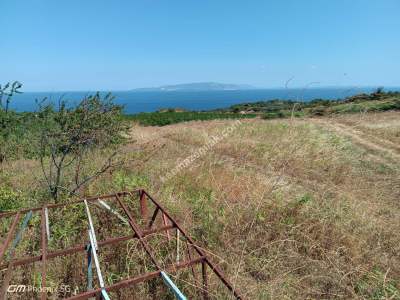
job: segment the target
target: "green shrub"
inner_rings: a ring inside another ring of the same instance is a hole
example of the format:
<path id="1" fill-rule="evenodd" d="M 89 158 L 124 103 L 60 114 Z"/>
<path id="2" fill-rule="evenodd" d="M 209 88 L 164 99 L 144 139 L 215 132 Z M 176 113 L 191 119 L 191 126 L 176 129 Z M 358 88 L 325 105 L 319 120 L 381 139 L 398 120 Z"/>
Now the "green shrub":
<path id="1" fill-rule="evenodd" d="M 309 194 L 307 193 L 303 195 L 297 199 L 297 202 L 300 204 L 305 204 L 312 201 L 312 196 Z"/>
<path id="2" fill-rule="evenodd" d="M 123 190 L 133 190 L 139 188 L 145 188 L 149 186 L 149 179 L 146 177 L 142 175 L 136 174 L 132 174 L 128 175 L 121 171 L 119 172 L 115 172 L 113 176 L 113 182 L 118 189 Z"/>
<path id="3" fill-rule="evenodd" d="M 205 120 L 224 119 L 233 119 L 254 118 L 258 115 L 254 114 L 249 114 L 229 113 L 207 112 L 178 112 L 166 111 L 164 112 L 141 113 L 134 115 L 130 115 L 124 116 L 128 119 L 136 121 L 140 124 L 146 126 L 163 126 L 171 124 L 196 120 L 205 121 Z"/>
<path id="4" fill-rule="evenodd" d="M 357 295 L 363 296 L 367 296 L 371 299 L 400 299 L 400 291 L 395 281 L 389 280 L 386 279 L 385 273 L 375 268 L 371 273 L 366 273 L 358 283 L 356 284 L 355 289 Z"/>
<path id="5" fill-rule="evenodd" d="M 104 165 L 96 170 L 83 169 L 83 166 L 91 160 L 94 153 L 99 150 L 111 149 L 125 141 L 128 134 L 128 127 L 122 116 L 122 107 L 114 103 L 114 97 L 110 94 L 103 96 L 98 93 L 83 98 L 76 106 L 69 106 L 66 101 L 61 101 L 56 109 L 53 104 L 40 105 L 38 122 L 40 123 L 40 160 L 44 176 L 49 192 L 54 200 L 58 200 L 59 196 L 63 194 L 75 195 L 85 185 L 118 164 L 116 160 L 116 148 L 104 159 Z M 50 155 L 51 159 L 47 159 Z"/>
<path id="6" fill-rule="evenodd" d="M 283 118 L 285 116 L 284 113 L 279 111 L 280 112 L 270 112 L 266 113 L 261 117 L 264 119 L 270 119 Z"/>
<path id="7" fill-rule="evenodd" d="M 24 200 L 20 193 L 16 192 L 10 188 L 8 187 L 3 186 L 1 187 L 0 188 L 0 211 L 10 210 L 14 210 L 20 208 Z"/>

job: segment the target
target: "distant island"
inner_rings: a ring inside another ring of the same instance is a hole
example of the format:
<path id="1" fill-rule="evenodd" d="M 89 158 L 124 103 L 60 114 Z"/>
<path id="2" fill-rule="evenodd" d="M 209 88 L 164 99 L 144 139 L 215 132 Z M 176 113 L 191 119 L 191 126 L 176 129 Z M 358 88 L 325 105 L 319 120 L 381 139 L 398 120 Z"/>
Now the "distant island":
<path id="1" fill-rule="evenodd" d="M 230 90 L 241 90 L 258 89 L 255 87 L 250 85 L 244 84 L 230 84 L 211 82 L 200 82 L 196 83 L 188 83 L 172 85 L 166 85 L 158 87 L 143 88 L 139 88 L 130 90 L 134 92 L 136 91 L 140 92 L 147 91 L 152 91 L 157 92 L 164 91 L 168 92 L 169 91 L 214 91 L 221 90 L 225 91 Z"/>

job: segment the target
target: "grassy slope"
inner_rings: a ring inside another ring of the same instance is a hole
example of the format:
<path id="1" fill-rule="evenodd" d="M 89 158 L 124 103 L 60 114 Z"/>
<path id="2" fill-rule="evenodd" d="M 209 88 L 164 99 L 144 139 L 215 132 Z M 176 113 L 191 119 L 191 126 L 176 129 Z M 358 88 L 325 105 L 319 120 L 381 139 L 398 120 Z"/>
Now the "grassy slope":
<path id="1" fill-rule="evenodd" d="M 194 237 L 213 254 L 213 258 L 249 299 L 338 298 L 399 299 L 400 279 L 400 216 L 399 193 L 400 165 L 393 155 L 400 152 L 395 146 L 400 144 L 399 112 L 382 114 L 351 115 L 313 121 L 309 120 L 241 120 L 242 124 L 189 167 L 163 183 L 159 178 L 200 147 L 208 142 L 211 136 L 217 136 L 235 121 L 194 122 L 162 127 L 132 127 L 132 135 L 135 142 L 124 147 L 125 167 L 101 178 L 86 190 L 86 194 L 98 194 L 143 186 L 158 197 L 181 221 Z M 31 198 L 41 186 L 35 177 L 41 173 L 36 161 L 18 161 L 6 165 L 2 173 L 2 185 L 19 192 L 21 199 Z M 105 272 L 108 281 L 116 280 L 122 271 L 115 266 L 129 264 L 133 270 L 132 261 L 144 257 L 134 244 L 126 244 L 120 248 L 102 252 L 102 258 L 110 261 Z M 67 228 L 76 235 L 82 230 L 72 216 L 81 215 L 81 211 L 63 211 L 66 222 L 57 223 L 57 217 L 53 217 L 55 240 L 65 237 L 59 247 L 76 242 L 71 234 L 65 233 Z M 72 267 L 72 263 L 80 265 L 82 258 L 77 257 L 65 264 L 56 265 L 52 276 L 84 285 L 83 274 Z M 188 295 L 194 297 L 181 278 L 176 278 L 178 285 L 186 287 Z M 368 143 L 377 143 L 380 138 L 381 149 L 369 148 Z M 225 299 L 216 289 L 212 289 L 216 299 Z M 106 228 L 108 223 L 99 218 L 96 222 Z M 91 164 L 100 164 L 100 158 L 95 156 Z M 31 230 L 32 241 L 40 236 Z M 345 132 L 359 135 L 359 140 Z M 131 258 L 126 260 L 115 259 L 127 256 Z M 32 246 L 26 245 L 27 251 L 32 251 Z M 34 201 L 41 202 L 39 194 Z M 78 241 L 84 241 L 78 234 Z"/>

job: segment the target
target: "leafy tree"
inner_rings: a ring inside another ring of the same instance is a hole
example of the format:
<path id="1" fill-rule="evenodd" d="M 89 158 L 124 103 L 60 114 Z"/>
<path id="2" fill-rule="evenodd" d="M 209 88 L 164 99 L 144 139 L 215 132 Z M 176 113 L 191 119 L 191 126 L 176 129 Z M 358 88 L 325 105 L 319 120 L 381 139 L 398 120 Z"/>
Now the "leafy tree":
<path id="1" fill-rule="evenodd" d="M 14 112 L 10 112 L 9 107 L 12 97 L 16 94 L 21 93 L 20 89 L 23 85 L 17 81 L 13 81 L 15 82 L 5 84 L 4 86 L 0 85 L 0 163 L 4 162 L 12 149 L 13 149 L 13 142 L 15 139 L 15 130 L 18 129 L 17 122 L 18 124 L 18 117 Z"/>
<path id="2" fill-rule="evenodd" d="M 21 82 L 15 81 L 11 83 L 9 82 L 4 85 L 5 86 L 0 85 L 0 109 L 5 111 L 6 112 L 10 111 L 9 110 L 9 105 L 14 94 L 17 94 L 22 93 L 19 90 L 22 86 Z M 3 103 L 3 102 L 5 98 L 5 103 Z"/>
<path id="3" fill-rule="evenodd" d="M 110 93 L 103 97 L 98 92 L 97 94 L 86 97 L 76 106 L 68 106 L 66 101 L 60 101 L 57 109 L 51 104 L 39 103 L 39 110 L 38 117 L 41 123 L 40 143 L 40 160 L 44 176 L 50 193 L 54 200 L 58 200 L 61 194 L 77 194 L 82 187 L 108 170 L 119 164 L 116 157 L 115 145 L 122 143 L 125 139 L 128 128 L 122 118 L 122 107 L 113 103 L 113 97 Z M 95 152 L 110 148 L 114 149 L 107 157 L 102 166 L 95 170 L 88 170 L 83 167 L 92 158 Z"/>

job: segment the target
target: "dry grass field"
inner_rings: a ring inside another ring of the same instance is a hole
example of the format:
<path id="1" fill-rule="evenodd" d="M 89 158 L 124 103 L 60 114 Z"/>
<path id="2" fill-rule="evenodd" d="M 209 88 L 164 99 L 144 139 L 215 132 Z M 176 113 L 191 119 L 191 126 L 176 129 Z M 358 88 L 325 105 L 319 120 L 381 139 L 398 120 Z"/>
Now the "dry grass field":
<path id="1" fill-rule="evenodd" d="M 182 123 L 163 127 L 145 127 L 133 125 L 131 131 L 132 141 L 123 147 L 121 156 L 125 161 L 124 166 L 112 173 L 108 173 L 91 184 L 84 192 L 89 196 L 142 186 L 163 203 L 221 267 L 247 299 L 400 299 L 400 112 L 387 113 L 346 115 L 329 118 L 264 120 L 256 119 L 236 121 L 232 120 Z M 40 202 L 36 191 L 40 190 L 40 167 L 36 161 L 19 161 L 6 164 L 1 178 L 22 195 L 36 195 L 32 201 Z M 66 264 L 57 266 L 58 274 L 77 283 L 84 273 L 72 271 Z M 228 297 L 210 289 L 211 299 L 223 299 Z M 117 255 L 108 259 L 108 266 L 119 263 Z M 109 281 L 116 274 L 104 271 Z M 129 295 L 115 295 L 121 299 L 132 299 Z M 100 158 L 93 157 L 92 164 L 100 163 Z M 177 276 L 176 284 L 183 284 Z"/>

